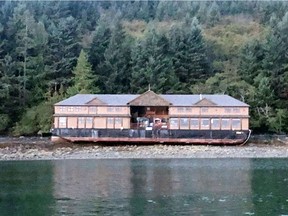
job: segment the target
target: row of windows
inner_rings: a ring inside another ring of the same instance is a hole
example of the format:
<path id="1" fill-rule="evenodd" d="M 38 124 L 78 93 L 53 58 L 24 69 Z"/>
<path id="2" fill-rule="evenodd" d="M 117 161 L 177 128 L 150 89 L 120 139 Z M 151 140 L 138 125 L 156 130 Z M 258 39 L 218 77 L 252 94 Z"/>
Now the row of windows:
<path id="1" fill-rule="evenodd" d="M 78 125 L 92 125 L 93 123 L 93 118 L 91 117 L 78 117 L 77 120 Z M 123 123 L 123 119 L 121 118 L 107 118 L 107 125 L 121 125 L 121 127 Z M 59 117 L 59 126 L 62 127 L 66 127 L 67 125 L 67 117 Z"/>
<path id="2" fill-rule="evenodd" d="M 239 119 L 235 119 L 221 118 L 223 119 L 215 118 L 210 118 L 212 119 L 206 118 L 201 119 L 195 118 L 171 118 L 170 121 L 170 128 L 176 129 L 181 128 L 179 129 L 186 128 L 185 129 L 189 128 L 194 129 L 200 129 L 198 128 L 205 129 L 221 129 L 219 128 L 226 129 L 231 129 L 229 128 L 236 129 L 241 129 L 241 120 Z"/>
<path id="3" fill-rule="evenodd" d="M 72 107 L 60 106 L 60 108 L 59 108 L 61 112 L 67 112 L 65 111 L 72 112 L 79 112 L 85 110 L 85 107 Z M 122 111 L 122 107 L 107 107 L 107 112 L 120 112 Z M 93 113 L 96 114 L 97 112 L 97 107 L 89 107 L 89 113 Z"/>
<path id="4" fill-rule="evenodd" d="M 63 112 L 67 112 L 65 111 L 72 112 L 76 111 L 77 112 L 82 111 L 82 108 L 84 107 L 72 107 L 60 106 L 60 111 Z"/>
<path id="5" fill-rule="evenodd" d="M 178 107 L 177 110 L 178 113 L 183 113 L 192 112 L 192 107 Z M 240 113 L 240 108 L 225 108 L 224 111 L 226 113 Z M 202 107 L 201 109 L 201 113 L 207 113 L 209 110 L 210 109 L 206 107 Z"/>

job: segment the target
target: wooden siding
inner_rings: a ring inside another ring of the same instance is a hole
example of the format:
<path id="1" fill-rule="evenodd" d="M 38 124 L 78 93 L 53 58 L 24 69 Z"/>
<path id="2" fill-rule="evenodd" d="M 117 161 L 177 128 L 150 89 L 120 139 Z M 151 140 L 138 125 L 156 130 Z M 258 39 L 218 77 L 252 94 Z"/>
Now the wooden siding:
<path id="1" fill-rule="evenodd" d="M 146 92 L 128 103 L 131 106 L 169 106 L 170 104 L 171 103 L 167 101 L 160 96 L 155 93 L 152 91 L 148 91 Z"/>

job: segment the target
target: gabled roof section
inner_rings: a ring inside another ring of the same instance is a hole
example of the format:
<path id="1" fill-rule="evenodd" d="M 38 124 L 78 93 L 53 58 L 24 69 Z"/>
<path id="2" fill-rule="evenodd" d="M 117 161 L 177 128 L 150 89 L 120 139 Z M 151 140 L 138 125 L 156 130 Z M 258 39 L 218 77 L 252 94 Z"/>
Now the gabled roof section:
<path id="1" fill-rule="evenodd" d="M 228 95 L 220 94 L 211 95 L 213 94 L 193 95 L 173 95 L 169 94 L 171 95 L 161 95 L 163 98 L 173 104 L 173 106 L 195 106 L 195 104 L 201 101 L 200 98 L 209 100 L 217 106 L 225 107 L 228 106 L 245 107 L 249 107 L 249 105 Z"/>
<path id="2" fill-rule="evenodd" d="M 139 95 L 121 94 L 77 94 L 55 104 L 57 106 L 71 106 L 90 105 L 102 105 L 121 106 L 127 106 L 127 103 L 137 97 Z"/>
<path id="3" fill-rule="evenodd" d="M 107 104 L 97 98 L 95 98 L 90 101 L 85 104 L 89 105 L 103 105 Z"/>
<path id="4" fill-rule="evenodd" d="M 133 106 L 168 106 L 172 104 L 167 100 L 166 100 L 162 97 L 150 90 L 149 90 L 147 91 L 141 95 L 137 97 L 131 101 L 127 103 L 128 105 Z"/>
<path id="5" fill-rule="evenodd" d="M 197 102 L 193 105 L 195 106 L 217 106 L 217 104 L 206 98 L 202 98 L 204 99 L 201 99 Z"/>

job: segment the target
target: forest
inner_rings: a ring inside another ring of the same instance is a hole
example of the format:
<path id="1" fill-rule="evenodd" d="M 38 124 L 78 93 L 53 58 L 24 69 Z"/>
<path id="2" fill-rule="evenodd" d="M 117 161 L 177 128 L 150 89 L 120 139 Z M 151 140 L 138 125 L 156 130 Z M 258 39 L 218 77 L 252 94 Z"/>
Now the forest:
<path id="1" fill-rule="evenodd" d="M 288 128 L 288 2 L 281 1 L 145 1 L 44 1 L 0 1 L 0 134 L 21 135 L 33 135 L 40 131 L 48 132 L 52 126 L 53 104 L 76 93 L 115 93 L 132 94 L 145 92 L 150 84 L 152 90 L 157 93 L 182 94 L 228 94 L 250 105 L 250 128 L 256 133 L 266 133 L 287 134 Z"/>

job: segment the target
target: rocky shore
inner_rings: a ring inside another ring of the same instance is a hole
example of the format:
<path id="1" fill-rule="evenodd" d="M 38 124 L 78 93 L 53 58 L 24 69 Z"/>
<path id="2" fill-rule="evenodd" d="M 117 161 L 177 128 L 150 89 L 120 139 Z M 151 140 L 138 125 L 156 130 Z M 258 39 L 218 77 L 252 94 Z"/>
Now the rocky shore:
<path id="1" fill-rule="evenodd" d="M 115 145 L 87 144 L 52 144 L 48 138 L 0 138 L 0 160 L 44 160 L 67 159 L 102 159 L 125 158 L 178 158 L 276 158 L 283 158 L 288 157 L 288 140 L 277 140 L 272 143 L 260 143 L 251 142 L 244 146 L 219 146 L 175 145 Z"/>

